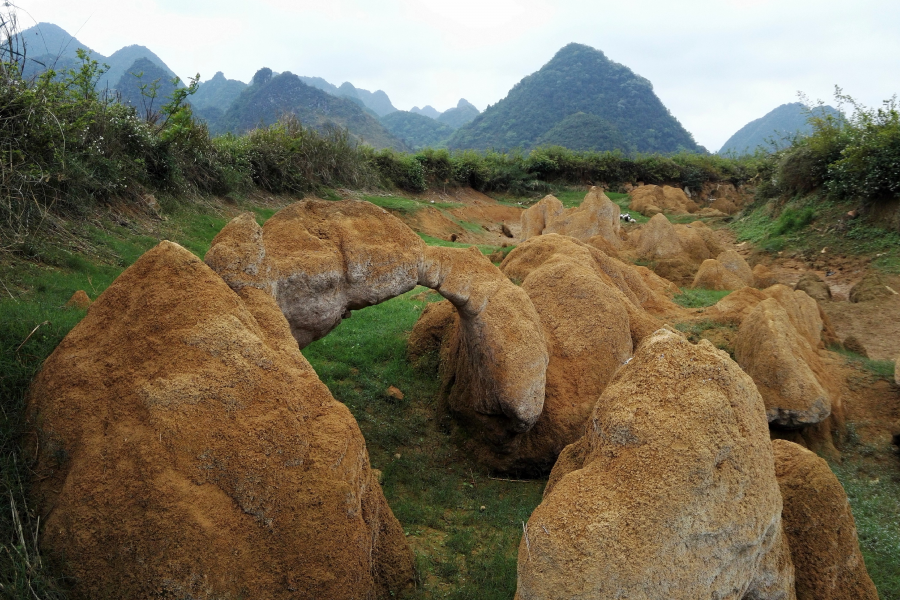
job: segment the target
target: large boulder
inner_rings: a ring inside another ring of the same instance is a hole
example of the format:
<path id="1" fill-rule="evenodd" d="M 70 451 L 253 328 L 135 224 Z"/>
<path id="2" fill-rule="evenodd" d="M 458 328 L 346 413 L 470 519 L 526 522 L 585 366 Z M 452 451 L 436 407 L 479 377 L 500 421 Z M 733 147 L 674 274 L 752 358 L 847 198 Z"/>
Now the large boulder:
<path id="1" fill-rule="evenodd" d="M 397 594 L 413 580 L 412 556 L 369 465 L 365 441 L 346 406 L 334 400 L 301 353 L 281 312 L 269 293 L 247 286 L 235 294 L 217 274 L 181 246 L 164 241 L 133 264 L 96 300 L 84 320 L 71 331 L 45 363 L 32 386 L 28 410 L 37 462 L 32 494 L 38 511 L 47 517 L 41 535 L 42 550 L 59 558 L 78 598 L 106 597 L 112 591 L 121 598 L 297 598 L 367 598 Z"/>
<path id="2" fill-rule="evenodd" d="M 696 346 L 669 330 L 660 330 L 643 340 L 630 363 L 620 370 L 598 400 L 582 439 L 562 453 L 541 502 L 528 521 L 519 550 L 517 597 L 523 600 L 569 598 L 661 598 L 672 599 L 723 598 L 794 599 L 793 569 L 781 529 L 781 499 L 775 475 L 763 403 L 752 381 L 726 354 L 705 341 Z"/>
<path id="3" fill-rule="evenodd" d="M 806 271 L 800 278 L 794 288 L 796 290 L 801 290 L 814 299 L 818 301 L 830 301 L 832 298 L 832 293 L 829 286 L 813 271 Z"/>
<path id="4" fill-rule="evenodd" d="M 615 248 L 621 247 L 621 240 L 619 234 L 621 225 L 620 216 L 620 208 L 607 197 L 600 188 L 592 187 L 579 207 L 569 209 L 551 219 L 543 232 L 544 234 L 555 233 L 572 237 L 585 242 L 595 236 L 601 236 L 604 240 Z"/>
<path id="5" fill-rule="evenodd" d="M 844 490 L 826 462 L 814 453 L 788 441 L 773 440 L 776 475 L 783 500 L 782 520 L 796 574 L 796 591 L 798 600 L 877 600 L 879 595 L 867 572 L 859 546 L 854 519 Z"/>
<path id="6" fill-rule="evenodd" d="M 650 206 L 660 209 L 663 213 L 675 215 L 691 214 L 699 211 L 699 206 L 685 194 L 683 190 L 669 186 L 644 185 L 629 192 L 630 198 L 629 210 L 649 216 Z"/>
<path id="7" fill-rule="evenodd" d="M 716 259 L 708 259 L 702 263 L 695 276 L 691 287 L 697 289 L 720 290 L 737 290 L 747 286 L 746 282 Z"/>
<path id="8" fill-rule="evenodd" d="M 878 273 L 870 271 L 856 284 L 851 289 L 849 295 L 850 301 L 854 303 L 873 301 L 878 299 L 892 296 L 893 294 L 886 286 L 884 282 Z"/>
<path id="9" fill-rule="evenodd" d="M 764 400 L 769 421 L 783 427 L 794 428 L 816 424 L 827 418 L 831 412 L 831 398 L 827 387 L 829 377 L 812 341 L 813 332 L 802 324 L 803 311 L 798 309 L 793 320 L 783 304 L 774 298 L 768 298 L 758 303 L 741 323 L 735 343 L 735 360 L 752 377 Z"/>
<path id="10" fill-rule="evenodd" d="M 533 237 L 541 235 L 550 222 L 556 217 L 564 212 L 564 206 L 557 198 L 551 195 L 547 195 L 540 201 L 523 212 L 520 219 L 521 229 L 520 240 L 525 241 Z"/>
<path id="11" fill-rule="evenodd" d="M 753 275 L 753 287 L 760 289 L 765 289 L 777 284 L 778 284 L 777 276 L 765 265 L 759 263 L 753 267 L 752 271 Z"/>
<path id="12" fill-rule="evenodd" d="M 645 260 L 653 260 L 677 258 L 684 255 L 684 249 L 673 225 L 664 215 L 658 214 L 650 219 L 648 223 L 642 227 L 637 248 L 638 257 Z"/>
<path id="13" fill-rule="evenodd" d="M 745 286 L 752 286 L 754 282 L 754 275 L 752 270 L 743 257 L 734 250 L 727 250 L 717 256 L 716 260 L 720 262 L 725 268 L 741 280 Z"/>

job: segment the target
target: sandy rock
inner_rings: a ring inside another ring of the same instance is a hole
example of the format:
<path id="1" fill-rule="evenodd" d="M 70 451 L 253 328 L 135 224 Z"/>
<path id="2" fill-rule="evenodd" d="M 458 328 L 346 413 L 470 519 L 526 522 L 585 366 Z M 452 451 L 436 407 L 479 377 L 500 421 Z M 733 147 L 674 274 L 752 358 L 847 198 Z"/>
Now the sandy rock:
<path id="1" fill-rule="evenodd" d="M 197 597 L 252 597 L 282 599 L 301 597 L 362 598 L 400 593 L 413 579 L 412 555 L 372 473 L 363 437 L 347 407 L 334 400 L 300 352 L 279 309 L 268 294 L 248 286 L 235 294 L 215 272 L 182 247 L 164 241 L 133 264 L 98 298 L 87 315 L 58 346 L 34 381 L 27 412 L 34 434 L 37 475 L 32 491 L 36 509 L 48 517 L 40 540 L 44 551 L 66 558 L 65 571 L 77 587 L 77 597 L 104 597 L 112 590 L 122 598 Z"/>
<path id="2" fill-rule="evenodd" d="M 504 252 L 497 250 L 492 253 L 488 257 L 491 262 L 500 264 L 505 257 Z"/>
<path id="3" fill-rule="evenodd" d="M 746 287 L 746 283 L 739 277 L 719 261 L 715 259 L 708 259 L 703 262 L 696 274 L 691 287 L 695 289 L 722 290 L 735 290 Z"/>
<path id="4" fill-rule="evenodd" d="M 868 352 L 863 344 L 855 336 L 851 335 L 843 340 L 842 344 L 845 349 L 849 351 L 857 354 L 866 358 L 869 358 Z"/>
<path id="5" fill-rule="evenodd" d="M 529 519 L 519 550 L 517 596 L 522 599 L 567 598 L 664 598 L 674 600 L 704 598 L 794 599 L 793 571 L 781 532 L 781 505 L 762 401 L 751 380 L 726 355 L 705 341 L 695 346 L 676 333 L 661 329 L 643 341 L 631 362 L 621 369 L 599 399 L 583 440 L 563 451 L 542 501 Z"/>
<path id="6" fill-rule="evenodd" d="M 743 321 L 739 329 L 735 344 L 735 358 L 740 366 L 751 376 L 764 400 L 769 421 L 783 427 L 792 428 L 808 426 L 822 421 L 831 414 L 831 399 L 823 383 L 828 377 L 815 349 L 794 324 L 784 306 L 773 298 L 767 298 L 758 304 Z"/>
<path id="7" fill-rule="evenodd" d="M 886 286 L 879 274 L 871 271 L 865 275 L 863 279 L 851 288 L 849 295 L 850 301 L 854 303 L 865 302 L 892 296 L 891 292 Z"/>
<path id="8" fill-rule="evenodd" d="M 765 289 L 779 283 L 772 271 L 766 266 L 760 263 L 754 266 L 752 270 L 753 276 L 753 287 L 760 289 Z"/>
<path id="9" fill-rule="evenodd" d="M 801 290 L 805 292 L 811 297 L 819 301 L 830 301 L 833 297 L 829 286 L 813 271 L 806 271 L 800 278 L 794 288 L 796 290 Z"/>
<path id="10" fill-rule="evenodd" d="M 596 236 L 601 236 L 615 248 L 621 247 L 619 232 L 621 226 L 620 215 L 620 207 L 611 201 L 600 188 L 592 187 L 579 207 L 566 210 L 562 213 L 550 219 L 543 232 L 544 234 L 555 233 L 572 237 L 584 241 Z"/>
<path id="11" fill-rule="evenodd" d="M 773 440 L 776 474 L 783 501 L 782 523 L 791 551 L 792 559 L 795 569 L 797 600 L 878 600 L 878 594 L 867 572 L 859 546 L 855 524 L 845 492 L 826 462 L 814 453 L 788 441 Z"/>
<path id="12" fill-rule="evenodd" d="M 705 260 L 716 257 L 708 247 L 700 228 L 694 225 L 687 225 L 680 224 L 672 226 L 681 245 L 683 255 L 694 263 L 699 265 Z"/>
<path id="13" fill-rule="evenodd" d="M 389 386 L 385 392 L 386 395 L 390 397 L 398 400 L 402 400 L 405 398 L 405 394 L 401 390 L 395 386 Z"/>
<path id="14" fill-rule="evenodd" d="M 667 214 L 677 215 L 693 213 L 699 211 L 699 206 L 684 194 L 682 189 L 668 186 L 647 185 L 635 189 L 629 192 L 631 199 L 629 206 L 629 210 L 638 212 L 646 216 L 651 216 L 648 212 L 649 207 L 653 207 Z"/>
<path id="15" fill-rule="evenodd" d="M 561 202 L 555 197 L 551 195 L 547 195 L 540 201 L 523 212 L 521 218 L 521 241 L 525 241 L 533 237 L 541 235 L 551 220 L 563 213 L 565 209 Z"/>
<path id="16" fill-rule="evenodd" d="M 677 258 L 684 254 L 684 249 L 672 223 L 663 214 L 658 214 L 650 219 L 641 230 L 637 252 L 640 259 L 653 260 Z"/>
<path id="17" fill-rule="evenodd" d="M 702 238 L 709 252 L 711 257 L 716 257 L 727 250 L 732 249 L 730 244 L 724 243 L 717 233 L 708 226 L 703 221 L 695 221 L 682 227 L 691 228 L 698 235 Z"/>
<path id="18" fill-rule="evenodd" d="M 420 265 L 426 246 L 418 236 L 400 220 L 381 208 L 368 203 L 350 200 L 338 202 L 308 200 L 293 204 L 281 210 L 260 227 L 249 213 L 232 220 L 214 239 L 205 260 L 235 291 L 248 286 L 263 289 L 275 299 L 291 326 L 291 331 L 301 348 L 327 334 L 354 310 L 376 304 L 413 289 L 418 283 Z"/>
<path id="19" fill-rule="evenodd" d="M 739 278 L 744 284 L 744 286 L 752 286 L 754 282 L 754 276 L 752 270 L 742 256 L 734 250 L 728 250 L 716 256 L 716 260 L 720 262 L 725 268 Z"/>
<path id="20" fill-rule="evenodd" d="M 91 307 L 92 301 L 84 290 L 77 290 L 65 304 L 65 308 L 75 308 L 85 310 Z"/>
<path id="21" fill-rule="evenodd" d="M 718 198 L 710 204 L 710 208 L 721 212 L 727 215 L 732 215 L 736 213 L 740 210 L 733 202 L 726 198 Z"/>
<path id="22" fill-rule="evenodd" d="M 414 364 L 429 353 L 435 353 L 439 351 L 450 326 L 454 324 L 457 318 L 456 310 L 449 301 L 445 301 L 431 303 L 426 306 L 409 336 L 407 344 L 407 359 Z"/>
<path id="23" fill-rule="evenodd" d="M 598 249 L 608 256 L 615 258 L 619 258 L 617 247 L 613 246 L 606 238 L 600 235 L 597 235 L 583 241 L 588 244 Z"/>
<path id="24" fill-rule="evenodd" d="M 724 218 L 729 216 L 728 214 L 719 210 L 710 207 L 706 207 L 697 212 L 697 216 L 705 218 Z"/>

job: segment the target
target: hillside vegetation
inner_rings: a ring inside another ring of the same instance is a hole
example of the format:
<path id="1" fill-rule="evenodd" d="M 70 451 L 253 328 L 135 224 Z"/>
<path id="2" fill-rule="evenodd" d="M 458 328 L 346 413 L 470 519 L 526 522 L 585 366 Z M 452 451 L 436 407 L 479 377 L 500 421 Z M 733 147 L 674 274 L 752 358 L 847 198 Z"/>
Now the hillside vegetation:
<path id="1" fill-rule="evenodd" d="M 728 139 L 719 151 L 719 154 L 731 154 L 738 155 L 751 154 L 760 149 L 765 150 L 780 149 L 790 145 L 792 139 L 797 136 L 806 136 L 814 132 L 808 120 L 811 115 L 822 117 L 829 116 L 838 117 L 839 113 L 831 106 L 822 106 L 811 109 L 800 102 L 782 105 L 758 119 L 752 121 L 740 129 Z"/>
<path id="2" fill-rule="evenodd" d="M 393 135 L 404 141 L 408 146 L 416 150 L 429 147 L 435 148 L 445 145 L 446 141 L 453 133 L 453 128 L 434 119 L 415 113 L 404 111 L 396 111 L 382 117 L 381 121 Z"/>
<path id="3" fill-rule="evenodd" d="M 506 98 L 489 107 L 472 122 L 458 130 L 449 143 L 450 148 L 507 150 L 514 148 L 528 149 L 538 144 L 540 138 L 566 118 L 579 112 L 598 117 L 620 133 L 625 142 L 639 152 L 658 152 L 665 153 L 700 150 L 693 138 L 669 112 L 653 91 L 652 84 L 623 65 L 611 61 L 601 51 L 579 44 L 569 44 L 560 50 L 549 63 L 514 86 Z"/>

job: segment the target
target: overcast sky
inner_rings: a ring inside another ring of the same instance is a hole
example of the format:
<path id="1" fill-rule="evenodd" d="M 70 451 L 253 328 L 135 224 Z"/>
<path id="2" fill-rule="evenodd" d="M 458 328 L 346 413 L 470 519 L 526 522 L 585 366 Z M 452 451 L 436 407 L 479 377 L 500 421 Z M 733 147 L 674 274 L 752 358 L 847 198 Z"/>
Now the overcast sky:
<path id="1" fill-rule="evenodd" d="M 248 81 L 261 66 L 302 75 L 319 76 L 339 86 L 344 80 L 368 90 L 384 89 L 398 109 L 429 104 L 443 111 L 464 97 L 481 109 L 502 99 L 514 84 L 549 61 L 557 50 L 571 41 L 590 45 L 651 81 L 658 96 L 700 144 L 715 152 L 738 128 L 784 103 L 796 101 L 798 92 L 831 103 L 835 84 L 862 102 L 874 106 L 900 90 L 900 3 L 896 0 L 692 0 L 686 3 L 669 0 L 377 0 L 254 0 L 17 0 L 22 27 L 52 21 L 104 56 L 128 44 L 148 46 L 182 78 L 199 72 L 204 81 L 221 70 L 230 78 Z"/>

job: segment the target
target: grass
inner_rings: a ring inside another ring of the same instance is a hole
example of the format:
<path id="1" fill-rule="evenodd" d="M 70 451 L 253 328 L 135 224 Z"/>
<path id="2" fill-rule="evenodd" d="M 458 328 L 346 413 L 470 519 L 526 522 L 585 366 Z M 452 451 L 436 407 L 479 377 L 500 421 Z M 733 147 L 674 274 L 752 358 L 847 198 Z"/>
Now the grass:
<path id="1" fill-rule="evenodd" d="M 448 210 L 464 206 L 458 203 L 438 202 L 433 202 L 422 200 L 418 200 L 390 195 L 384 196 L 362 195 L 362 199 L 390 211 L 406 214 L 411 214 L 425 207 L 431 207 L 443 210 Z"/>
<path id="2" fill-rule="evenodd" d="M 463 242 L 452 242 L 438 238 L 435 238 L 426 234 L 418 233 L 419 237 L 429 246 L 434 246 L 465 249 L 474 246 L 483 254 L 488 256 L 498 250 L 502 251 L 506 255 L 514 249 L 515 245 L 510 244 L 505 247 L 489 245 L 465 243 Z"/>
<path id="3" fill-rule="evenodd" d="M 436 357 L 417 369 L 406 361 L 406 337 L 429 300 L 441 298 L 422 287 L 401 296 L 355 313 L 325 337 L 302 351 L 337 399 L 345 403 L 357 419 L 365 437 L 373 466 L 383 471 L 383 490 L 416 555 L 419 585 L 413 598 L 445 597 L 449 598 L 510 599 L 515 591 L 517 552 L 522 526 L 541 499 L 544 481 L 514 482 L 496 480 L 451 444 L 447 423 L 437 405 Z M 401 389 L 405 398 L 400 401 L 385 394 L 389 385 Z"/>
<path id="4" fill-rule="evenodd" d="M 702 308 L 714 305 L 720 300 L 732 292 L 730 291 L 722 291 L 702 289 L 681 288 L 681 294 L 674 296 L 673 301 L 680 306 L 687 308 Z"/>
<path id="5" fill-rule="evenodd" d="M 860 546 L 869 573 L 878 590 L 881 600 L 900 600 L 900 567 L 897 562 L 900 555 L 900 481 L 896 467 L 890 468 L 883 465 L 874 465 L 869 461 L 864 461 L 852 455 L 841 464 L 832 463 L 831 467 L 847 493 L 856 524 Z M 885 462 L 898 461 L 898 456 L 885 456 Z"/>
<path id="6" fill-rule="evenodd" d="M 874 360 L 837 346 L 832 346 L 829 349 L 840 354 L 850 361 L 856 363 L 871 374 L 879 378 L 889 381 L 893 381 L 895 369 L 895 362 L 888 360 Z"/>

